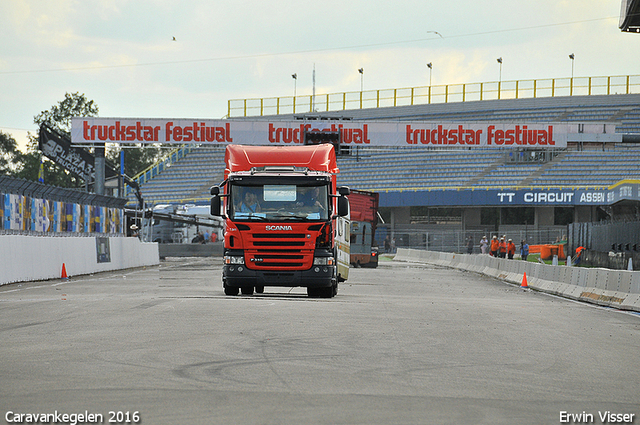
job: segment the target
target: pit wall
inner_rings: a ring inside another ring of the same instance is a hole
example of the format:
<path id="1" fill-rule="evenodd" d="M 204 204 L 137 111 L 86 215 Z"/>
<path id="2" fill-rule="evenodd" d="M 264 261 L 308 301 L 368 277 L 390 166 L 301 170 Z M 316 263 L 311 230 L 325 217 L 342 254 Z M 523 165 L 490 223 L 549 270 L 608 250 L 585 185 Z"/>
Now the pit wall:
<path id="1" fill-rule="evenodd" d="M 396 261 L 424 263 L 476 272 L 522 286 L 525 274 L 528 287 L 538 291 L 549 293 L 572 299 L 624 310 L 640 311 L 640 272 L 597 268 L 572 267 L 547 265 L 518 260 L 499 259 L 486 255 L 474 255 L 447 253 L 399 248 L 395 257 Z"/>
<path id="2" fill-rule="evenodd" d="M 0 235 L 0 285 L 17 282 L 57 279 L 62 278 L 62 268 L 63 263 L 68 277 L 99 272 L 155 265 L 159 264 L 158 243 L 143 243 L 138 238 L 126 237 L 57 237 L 14 235 Z M 105 249 L 107 239 L 109 250 Z"/>

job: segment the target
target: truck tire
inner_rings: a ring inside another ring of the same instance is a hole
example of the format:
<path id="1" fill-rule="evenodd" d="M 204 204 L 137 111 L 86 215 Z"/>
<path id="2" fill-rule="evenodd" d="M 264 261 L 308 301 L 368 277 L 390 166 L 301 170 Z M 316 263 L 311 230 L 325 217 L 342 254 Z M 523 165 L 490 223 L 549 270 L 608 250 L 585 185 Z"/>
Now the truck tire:
<path id="1" fill-rule="evenodd" d="M 232 296 L 237 296 L 239 292 L 239 288 L 237 287 L 231 287 L 224 285 L 224 289 L 225 295 Z"/>
<path id="2" fill-rule="evenodd" d="M 308 296 L 312 298 L 332 298 L 334 295 L 334 286 L 329 286 L 331 287 L 324 287 L 316 288 L 308 287 L 307 290 Z"/>
<path id="3" fill-rule="evenodd" d="M 331 287 L 320 288 L 320 297 L 323 298 L 332 298 L 334 295 L 334 286 L 329 286 Z"/>
<path id="4" fill-rule="evenodd" d="M 243 286 L 245 287 L 241 287 L 241 293 L 244 295 L 253 295 L 254 289 L 254 287 L 252 286 Z"/>
<path id="5" fill-rule="evenodd" d="M 255 292 L 259 294 L 265 293 L 264 292 L 264 286 L 256 286 L 255 288 Z"/>

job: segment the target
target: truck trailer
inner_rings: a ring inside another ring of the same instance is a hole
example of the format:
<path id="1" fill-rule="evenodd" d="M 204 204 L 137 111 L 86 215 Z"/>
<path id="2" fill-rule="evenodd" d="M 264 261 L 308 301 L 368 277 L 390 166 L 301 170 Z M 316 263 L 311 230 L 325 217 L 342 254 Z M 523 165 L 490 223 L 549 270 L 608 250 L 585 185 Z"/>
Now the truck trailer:
<path id="1" fill-rule="evenodd" d="M 308 296 L 330 298 L 337 294 L 338 283 L 348 278 L 350 256 L 349 243 L 349 188 L 336 186 L 337 163 L 334 146 L 330 144 L 300 146 L 258 146 L 230 145 L 226 147 L 224 181 L 211 189 L 211 215 L 223 217 L 226 221 L 223 261 L 223 287 L 226 295 L 263 293 L 265 286 L 306 287 Z"/>
<path id="2" fill-rule="evenodd" d="M 375 238 L 375 234 L 378 221 L 378 214 L 379 194 L 374 192 L 358 190 L 351 190 L 349 196 L 351 228 L 350 237 L 350 262 L 355 267 L 369 267 L 374 268 L 378 266 L 379 252 L 379 248 Z"/>

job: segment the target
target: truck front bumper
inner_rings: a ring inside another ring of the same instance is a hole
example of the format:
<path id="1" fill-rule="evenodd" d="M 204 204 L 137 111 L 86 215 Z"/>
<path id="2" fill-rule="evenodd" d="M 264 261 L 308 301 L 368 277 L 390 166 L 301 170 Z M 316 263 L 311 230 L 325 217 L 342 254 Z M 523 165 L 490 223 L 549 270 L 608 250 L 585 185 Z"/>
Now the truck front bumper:
<path id="1" fill-rule="evenodd" d="M 332 287 L 336 282 L 336 270 L 335 266 L 313 266 L 308 270 L 299 271 L 255 270 L 248 269 L 245 265 L 223 265 L 223 281 L 226 286 L 235 287 L 260 286 L 305 287 Z"/>

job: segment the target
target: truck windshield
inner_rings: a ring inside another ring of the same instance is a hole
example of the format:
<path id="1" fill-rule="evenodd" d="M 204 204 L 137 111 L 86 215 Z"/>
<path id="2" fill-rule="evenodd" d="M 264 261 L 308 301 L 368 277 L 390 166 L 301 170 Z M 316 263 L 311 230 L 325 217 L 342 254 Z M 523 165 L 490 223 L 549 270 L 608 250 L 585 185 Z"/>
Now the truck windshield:
<path id="1" fill-rule="evenodd" d="M 250 186 L 232 185 L 230 189 L 230 217 L 237 220 L 257 220 L 280 221 L 297 220 L 301 221 L 312 220 L 327 220 L 329 216 L 329 207 L 327 185 L 315 186 L 300 186 L 293 184 L 272 184 L 259 186 Z"/>

